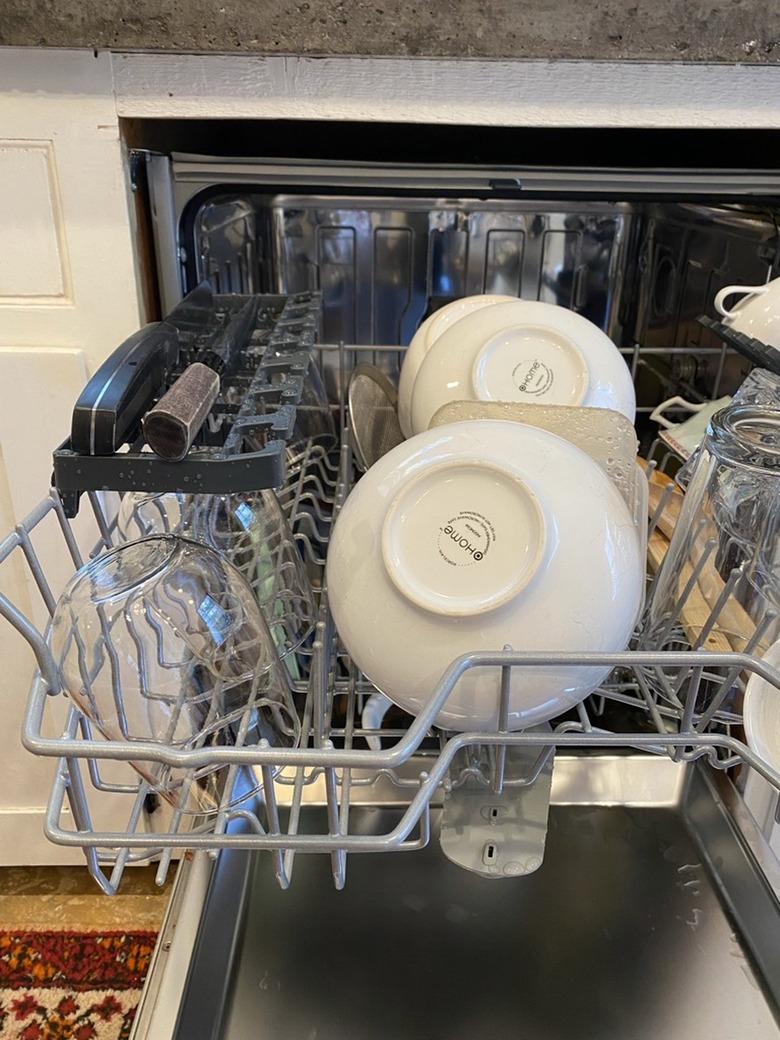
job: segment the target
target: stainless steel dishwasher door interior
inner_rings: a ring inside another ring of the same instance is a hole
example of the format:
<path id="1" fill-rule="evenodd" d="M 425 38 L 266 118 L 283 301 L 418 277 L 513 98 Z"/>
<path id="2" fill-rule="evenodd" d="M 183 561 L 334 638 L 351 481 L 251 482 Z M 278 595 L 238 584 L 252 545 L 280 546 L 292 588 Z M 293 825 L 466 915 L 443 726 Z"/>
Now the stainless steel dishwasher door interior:
<path id="1" fill-rule="evenodd" d="M 537 1040 L 658 1040 L 735 1040 L 779 1037 L 780 956 L 778 903 L 735 828 L 724 802 L 700 766 L 689 770 L 670 801 L 669 763 L 656 759 L 663 782 L 646 784 L 648 762 L 640 760 L 642 798 L 632 805 L 571 803 L 583 760 L 560 760 L 543 867 L 526 878 L 492 881 L 455 867 L 442 853 L 435 836 L 424 852 L 351 857 L 346 889 L 335 891 L 326 857 L 298 856 L 294 884 L 285 892 L 277 886 L 268 856 L 223 851 L 208 894 L 175 1037 L 184 1038 L 323 1040 L 411 1038 L 489 1040 L 532 1035 Z M 397 808 L 355 807 L 364 829 L 386 828 Z M 634 759 L 628 756 L 615 775 L 631 778 Z"/>

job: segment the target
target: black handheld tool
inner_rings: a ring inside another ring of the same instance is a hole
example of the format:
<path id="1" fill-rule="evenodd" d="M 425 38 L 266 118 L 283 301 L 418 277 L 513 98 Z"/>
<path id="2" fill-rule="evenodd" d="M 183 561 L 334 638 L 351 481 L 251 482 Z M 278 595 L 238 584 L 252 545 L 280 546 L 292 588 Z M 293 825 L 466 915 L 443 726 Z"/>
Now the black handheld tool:
<path id="1" fill-rule="evenodd" d="M 157 455 L 168 461 L 179 461 L 184 458 L 219 394 L 222 377 L 231 372 L 240 358 L 243 349 L 249 341 L 256 322 L 258 300 L 254 296 L 238 310 L 218 331 L 200 360 L 189 365 L 173 385 L 143 419 L 143 430 L 147 443 Z"/>
<path id="2" fill-rule="evenodd" d="M 208 283 L 202 283 L 182 300 L 164 321 L 148 324 L 125 340 L 106 360 L 88 382 L 74 406 L 71 431 L 71 447 L 73 451 L 88 455 L 112 455 L 139 423 L 144 414 L 164 386 L 168 377 L 179 361 L 180 349 L 180 334 L 191 334 L 208 322 L 214 310 L 214 300 Z"/>

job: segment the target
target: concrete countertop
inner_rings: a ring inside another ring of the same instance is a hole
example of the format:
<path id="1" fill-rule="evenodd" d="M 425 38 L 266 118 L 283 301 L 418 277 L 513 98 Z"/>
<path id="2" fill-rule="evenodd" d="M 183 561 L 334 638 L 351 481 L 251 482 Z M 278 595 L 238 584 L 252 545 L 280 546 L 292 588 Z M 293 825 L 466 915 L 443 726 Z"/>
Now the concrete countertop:
<path id="1" fill-rule="evenodd" d="M 762 0 L 599 0 L 591 4 L 560 0 L 246 0 L 88 0 L 6 0 L 0 7 L 0 45 L 214 53 L 407 56 L 530 59 L 578 59 L 594 61 L 635 61 L 773 64 L 780 60 L 780 22 L 773 4 Z"/>

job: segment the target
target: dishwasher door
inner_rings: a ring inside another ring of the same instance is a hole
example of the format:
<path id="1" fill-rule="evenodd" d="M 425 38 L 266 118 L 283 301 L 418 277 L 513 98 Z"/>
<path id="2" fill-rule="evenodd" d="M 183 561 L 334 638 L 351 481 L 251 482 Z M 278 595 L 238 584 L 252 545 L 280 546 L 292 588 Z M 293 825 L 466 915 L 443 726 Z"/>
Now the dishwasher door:
<path id="1" fill-rule="evenodd" d="M 268 855 L 234 850 L 222 851 L 211 875 L 184 978 L 181 958 L 152 974 L 136 1025 L 135 1040 L 210 1038 L 222 1040 L 396 1040 L 400 1037 L 442 1040 L 532 1037 L 536 1040 L 771 1039 L 780 1036 L 780 909 L 776 877 L 730 783 L 700 765 L 686 766 L 644 756 L 604 755 L 587 761 L 573 754 L 556 759 L 545 863 L 526 878 L 489 880 L 451 864 L 437 845 L 438 810 L 432 811 L 433 839 L 423 853 L 352 856 L 346 888 L 335 890 L 326 858 L 298 855 L 294 885 L 284 892 L 277 884 Z M 384 832 L 399 812 L 399 807 L 355 806 L 361 833 Z M 181 991 L 179 1004 L 161 1015 L 160 993 Z"/>

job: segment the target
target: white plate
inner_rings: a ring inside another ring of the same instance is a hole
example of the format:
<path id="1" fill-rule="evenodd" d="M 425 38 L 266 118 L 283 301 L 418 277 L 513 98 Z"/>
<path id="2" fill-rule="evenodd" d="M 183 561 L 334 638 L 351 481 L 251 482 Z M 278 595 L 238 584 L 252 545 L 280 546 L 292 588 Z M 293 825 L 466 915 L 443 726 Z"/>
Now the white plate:
<path id="1" fill-rule="evenodd" d="M 483 420 L 450 424 L 409 439 L 379 460 L 356 484 L 336 521 L 327 557 L 328 598 L 339 633 L 354 660 L 382 693 L 411 713 L 419 714 L 454 657 L 476 650 L 502 650 L 505 644 L 519 650 L 623 650 L 630 636 L 643 599 L 644 563 L 632 516 L 619 492 L 601 468 L 574 444 L 546 431 L 525 424 Z M 509 729 L 521 729 L 548 720 L 582 700 L 604 677 L 608 669 L 578 666 L 515 669 L 511 686 Z M 452 731 L 497 728 L 499 670 L 482 667 L 464 673 L 435 722 Z"/>
<path id="2" fill-rule="evenodd" d="M 516 297 L 490 294 L 468 296 L 458 299 L 442 307 L 429 316 L 419 327 L 406 350 L 400 376 L 398 390 L 398 415 L 402 431 L 407 438 L 412 434 L 410 417 L 411 399 L 414 381 L 425 356 L 433 344 L 449 328 L 463 317 L 485 307 L 500 303 L 516 301 Z"/>
<path id="3" fill-rule="evenodd" d="M 446 403 L 456 400 L 482 400 L 612 408 L 635 421 L 635 391 L 628 366 L 612 341 L 592 322 L 565 308 L 540 302 L 518 300 L 497 305 L 462 317 L 436 340 L 422 361 L 412 388 L 411 429 L 415 434 L 427 429 L 435 412 Z"/>
<path id="4" fill-rule="evenodd" d="M 755 673 L 748 679 L 743 706 L 743 716 L 748 745 L 769 765 L 780 772 L 780 690 Z M 767 664 L 780 671 L 780 640 L 771 646 L 762 659 Z"/>

